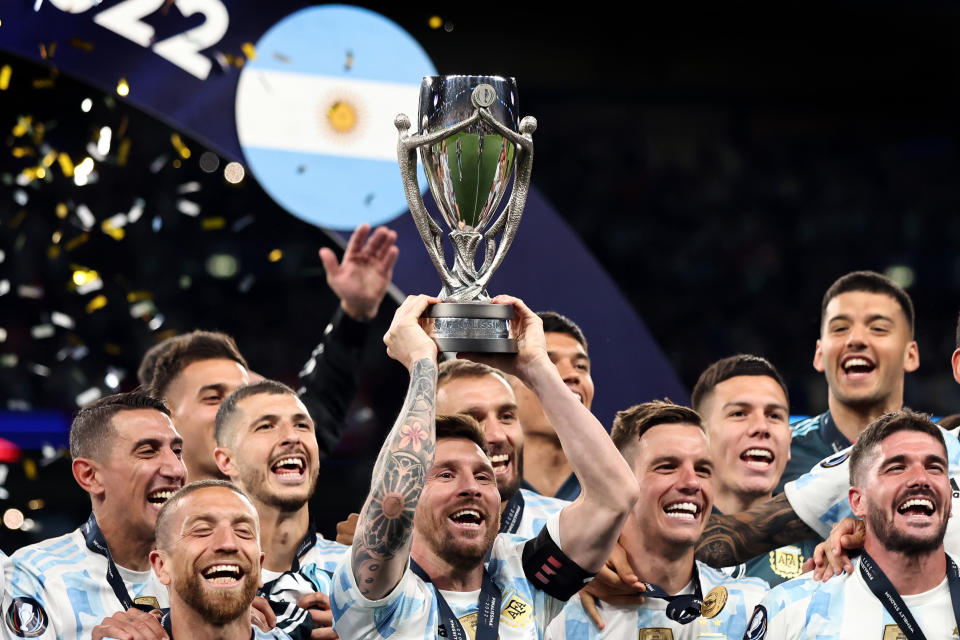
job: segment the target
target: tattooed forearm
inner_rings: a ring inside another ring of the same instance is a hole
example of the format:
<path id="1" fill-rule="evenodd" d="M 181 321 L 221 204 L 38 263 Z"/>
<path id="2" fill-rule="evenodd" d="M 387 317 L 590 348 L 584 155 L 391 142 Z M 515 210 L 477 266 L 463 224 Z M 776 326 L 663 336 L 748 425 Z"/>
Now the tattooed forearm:
<path id="1" fill-rule="evenodd" d="M 352 549 L 354 576 L 362 592 L 369 597 L 376 598 L 386 594 L 399 581 L 406 564 L 406 555 L 400 552 L 409 546 L 415 510 L 425 483 L 426 473 L 433 463 L 435 448 L 435 397 L 437 369 L 433 360 L 424 359 L 415 363 L 411 372 L 411 380 L 404 406 L 380 453 L 373 473 L 370 493 L 362 511 Z"/>
<path id="2" fill-rule="evenodd" d="M 819 539 L 819 535 L 807 526 L 796 514 L 783 493 L 757 507 L 735 515 L 712 514 L 698 545 L 696 558 L 716 568 L 735 565 L 780 547 L 810 538 Z"/>

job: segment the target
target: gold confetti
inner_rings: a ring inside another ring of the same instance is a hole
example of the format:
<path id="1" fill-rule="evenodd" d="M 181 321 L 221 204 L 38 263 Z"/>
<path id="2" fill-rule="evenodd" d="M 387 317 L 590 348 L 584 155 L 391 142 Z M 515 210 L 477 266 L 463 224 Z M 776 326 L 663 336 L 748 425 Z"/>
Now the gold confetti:
<path id="1" fill-rule="evenodd" d="M 65 203 L 60 202 L 56 206 L 55 213 L 58 218 L 63 219 L 67 217 L 68 213 L 68 209 Z"/>
<path id="2" fill-rule="evenodd" d="M 439 29 L 443 24 L 443 20 L 440 16 L 434 15 L 429 18 L 428 24 L 431 29 Z"/>
<path id="3" fill-rule="evenodd" d="M 62 232 L 58 230 L 59 231 L 55 231 L 52 235 L 51 240 L 55 245 L 61 241 L 62 237 Z"/>
<path id="4" fill-rule="evenodd" d="M 69 41 L 70 45 L 77 49 L 88 53 L 93 51 L 94 47 L 93 43 L 74 37 Z"/>
<path id="5" fill-rule="evenodd" d="M 25 476 L 30 480 L 35 480 L 37 476 L 37 465 L 35 461 L 30 458 L 26 458 L 23 462 L 23 468 Z"/>
<path id="6" fill-rule="evenodd" d="M 191 155 L 191 151 L 183 142 L 181 138 L 178 133 L 173 133 L 171 136 L 171 142 L 177 151 L 183 159 L 189 159 Z"/>
<path id="7" fill-rule="evenodd" d="M 348 50 L 346 53 L 346 59 L 344 67 L 347 71 L 351 70 L 354 63 L 354 56 L 352 51 Z"/>
<path id="8" fill-rule="evenodd" d="M 153 294 L 148 291 L 130 291 L 127 295 L 127 302 L 132 303 L 153 299 Z"/>
<path id="9" fill-rule="evenodd" d="M 74 174 L 75 167 L 69 155 L 64 152 L 60 152 L 57 157 L 61 170 L 65 177 L 71 178 Z"/>
<path id="10" fill-rule="evenodd" d="M 131 143 L 131 138 L 125 138 L 121 140 L 117 153 L 117 164 L 122 167 L 125 166 L 128 160 Z"/>
<path id="11" fill-rule="evenodd" d="M 46 154 L 42 160 L 42 165 L 45 167 L 50 167 L 57 158 L 57 151 L 51 151 Z"/>
<path id="12" fill-rule="evenodd" d="M 65 248 L 67 251 L 71 251 L 88 241 L 89 237 L 88 233 L 85 232 L 73 238 L 65 244 Z"/>
<path id="13" fill-rule="evenodd" d="M 103 232 L 113 238 L 114 240 L 119 241 L 125 237 L 125 230 L 112 224 L 109 220 L 104 220 L 101 224 L 101 228 Z"/>
<path id="14" fill-rule="evenodd" d="M 44 177 L 39 173 L 44 169 L 41 167 L 27 167 L 21 172 L 21 176 L 28 181 L 32 181 L 37 179 L 41 179 Z"/>
<path id="15" fill-rule="evenodd" d="M 118 82 L 116 89 L 116 93 L 122 97 L 129 95 L 130 89 L 128 82 L 125 78 L 121 77 Z"/>
<path id="16" fill-rule="evenodd" d="M 201 222 L 202 229 L 207 230 L 212 230 L 221 229 L 225 227 L 226 221 L 224 217 L 208 217 L 202 219 Z"/>
<path id="17" fill-rule="evenodd" d="M 55 259 L 59 257 L 61 253 L 61 248 L 56 245 L 51 245 L 48 247 L 47 254 L 49 259 Z"/>
<path id="18" fill-rule="evenodd" d="M 278 248 L 271 251 L 268 255 L 268 260 L 271 262 L 277 262 L 282 259 L 283 253 L 281 249 Z"/>
<path id="19" fill-rule="evenodd" d="M 49 78 L 39 78 L 33 80 L 32 85 L 34 89 L 52 88 L 54 85 L 53 79 Z"/>
<path id="20" fill-rule="evenodd" d="M 254 44 L 249 42 L 242 43 L 241 49 L 248 60 L 256 60 L 256 50 Z"/>
<path id="21" fill-rule="evenodd" d="M 90 282 L 96 280 L 100 277 L 97 271 L 74 265 L 74 272 L 72 276 L 72 279 L 75 285 L 81 286 Z"/>
<path id="22" fill-rule="evenodd" d="M 88 314 L 92 313 L 106 306 L 108 301 L 106 297 L 102 294 L 95 297 L 86 305 L 85 309 Z"/>
<path id="23" fill-rule="evenodd" d="M 42 166 L 38 166 L 33 169 L 35 173 L 37 179 L 44 179 L 46 176 L 46 169 Z"/>
<path id="24" fill-rule="evenodd" d="M 0 90 L 4 90 L 4 91 L 8 89 L 12 73 L 12 67 L 7 64 L 0 67 Z"/>
<path id="25" fill-rule="evenodd" d="M 15 137 L 20 137 L 26 135 L 32 123 L 32 116 L 20 116 L 17 123 L 13 128 L 12 133 Z"/>
<path id="26" fill-rule="evenodd" d="M 182 164 L 182 163 L 180 159 L 174 159 L 172 163 L 171 163 L 174 168 L 181 168 Z"/>
<path id="27" fill-rule="evenodd" d="M 33 148 L 29 147 L 14 147 L 11 152 L 15 158 L 21 158 L 27 156 L 32 156 L 35 152 Z"/>

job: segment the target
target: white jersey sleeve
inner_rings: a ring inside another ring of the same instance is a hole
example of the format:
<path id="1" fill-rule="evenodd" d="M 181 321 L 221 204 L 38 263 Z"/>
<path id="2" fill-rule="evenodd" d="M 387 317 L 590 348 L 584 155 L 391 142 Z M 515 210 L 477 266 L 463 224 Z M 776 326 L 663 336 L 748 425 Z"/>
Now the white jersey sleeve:
<path id="1" fill-rule="evenodd" d="M 827 538 L 833 525 L 845 517 L 853 515 L 848 502 L 849 478 L 849 448 L 822 460 L 809 472 L 784 486 L 784 491 L 791 506 L 804 523 L 823 537 Z M 941 430 L 946 444 L 954 513 L 958 513 L 960 508 L 960 442 L 955 431 Z M 960 554 L 960 526 L 955 523 L 954 517 L 948 523 L 945 545 L 947 552 L 956 555 Z"/>
<path id="2" fill-rule="evenodd" d="M 520 492 L 524 499 L 524 511 L 515 535 L 528 539 L 536 537 L 540 532 L 550 517 L 571 503 L 557 498 L 542 495 L 522 488 Z"/>
<path id="3" fill-rule="evenodd" d="M 22 548 L 10 558 L 11 565 L 5 590 L 4 629 L 8 636 L 66 640 L 89 638 L 92 629 L 104 619 L 124 608 L 106 579 L 107 561 L 105 557 L 88 549 L 81 531 L 77 531 Z M 152 571 L 133 572 L 120 568 L 130 599 L 151 603 L 161 609 L 170 606 L 166 588 L 158 581 Z"/>

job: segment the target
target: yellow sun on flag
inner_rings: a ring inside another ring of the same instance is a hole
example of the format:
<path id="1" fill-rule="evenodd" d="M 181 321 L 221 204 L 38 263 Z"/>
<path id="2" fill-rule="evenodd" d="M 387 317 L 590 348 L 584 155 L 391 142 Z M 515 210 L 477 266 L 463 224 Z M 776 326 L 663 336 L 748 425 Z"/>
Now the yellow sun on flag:
<path id="1" fill-rule="evenodd" d="M 339 133 L 346 133 L 352 130 L 356 126 L 357 120 L 357 113 L 354 107 L 346 101 L 338 100 L 332 104 L 327 113 L 327 117 L 334 130 Z"/>

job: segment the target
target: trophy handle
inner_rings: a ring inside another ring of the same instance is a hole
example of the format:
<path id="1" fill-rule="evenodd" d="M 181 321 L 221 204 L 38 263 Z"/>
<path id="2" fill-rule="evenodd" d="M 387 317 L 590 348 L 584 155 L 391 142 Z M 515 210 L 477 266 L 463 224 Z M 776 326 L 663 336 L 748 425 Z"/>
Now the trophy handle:
<path id="1" fill-rule="evenodd" d="M 442 231 L 427 211 L 422 200 L 416 174 L 416 151 L 418 147 L 438 141 L 471 125 L 477 121 L 479 115 L 475 112 L 471 117 L 462 122 L 429 134 L 406 134 L 410 127 L 409 118 L 404 114 L 399 114 L 394 121 L 399 133 L 398 148 L 398 158 L 405 194 L 412 216 L 430 257 L 444 284 L 444 291 L 448 292 L 463 286 L 447 266 L 442 245 Z"/>
<path id="2" fill-rule="evenodd" d="M 504 209 L 484 235 L 486 246 L 484 262 L 479 271 L 478 283 L 484 288 L 492 275 L 500 265 L 513 241 L 525 206 L 532 171 L 533 149 L 532 133 L 536 130 L 537 122 L 533 117 L 527 116 L 520 123 L 520 135 L 496 121 L 485 109 L 480 109 L 481 118 L 518 146 L 518 156 L 516 174 L 510 199 Z M 503 235 L 498 247 L 495 238 L 502 229 Z"/>

